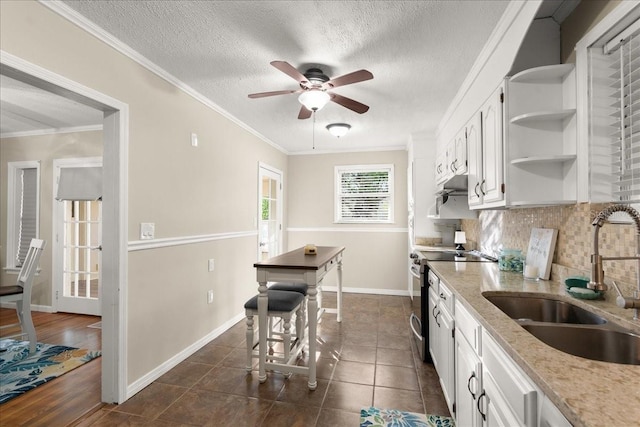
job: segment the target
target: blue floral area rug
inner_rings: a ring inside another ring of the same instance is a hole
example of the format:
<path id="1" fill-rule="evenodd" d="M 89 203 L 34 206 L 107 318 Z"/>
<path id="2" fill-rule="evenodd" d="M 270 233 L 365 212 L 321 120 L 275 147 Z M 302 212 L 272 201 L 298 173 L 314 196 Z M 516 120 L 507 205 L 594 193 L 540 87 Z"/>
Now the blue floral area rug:
<path id="1" fill-rule="evenodd" d="M 19 341 L 8 339 L 0 340 L 0 404 L 7 401 L 56 378 L 100 356 L 102 352 L 57 345 L 37 343 L 36 350 L 33 354 L 29 355 L 29 343 L 25 341 Z"/>
<path id="2" fill-rule="evenodd" d="M 382 409 L 374 407 L 361 409 L 360 423 L 360 427 L 454 427 L 455 425 L 453 418 L 435 415 L 414 413 L 390 409 Z"/>

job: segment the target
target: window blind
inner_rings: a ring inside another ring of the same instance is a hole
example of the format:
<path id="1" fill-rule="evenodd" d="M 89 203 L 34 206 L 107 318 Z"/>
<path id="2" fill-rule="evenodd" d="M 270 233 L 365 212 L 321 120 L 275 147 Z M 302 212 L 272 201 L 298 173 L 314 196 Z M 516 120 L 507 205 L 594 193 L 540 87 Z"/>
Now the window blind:
<path id="1" fill-rule="evenodd" d="M 392 186 L 393 170 L 389 166 L 378 168 L 338 168 L 337 173 L 337 209 L 336 222 L 392 222 Z"/>
<path id="2" fill-rule="evenodd" d="M 84 201 L 94 201 L 102 198 L 102 167 L 65 167 L 60 169 L 60 176 L 58 184 L 58 189 L 56 199 L 59 200 Z"/>
<path id="3" fill-rule="evenodd" d="M 604 52 L 611 57 L 609 77 L 612 83 L 613 92 L 612 96 L 613 100 L 611 104 L 613 124 L 611 138 L 612 165 L 613 169 L 612 194 L 617 201 L 630 202 L 640 201 L 640 19 L 605 45 Z"/>
<path id="4" fill-rule="evenodd" d="M 16 266 L 21 266 L 27 254 L 32 239 L 37 237 L 37 230 L 38 182 L 37 183 L 38 172 L 36 168 L 25 168 L 20 171 L 18 185 L 20 197 L 20 213 L 16 259 Z"/>

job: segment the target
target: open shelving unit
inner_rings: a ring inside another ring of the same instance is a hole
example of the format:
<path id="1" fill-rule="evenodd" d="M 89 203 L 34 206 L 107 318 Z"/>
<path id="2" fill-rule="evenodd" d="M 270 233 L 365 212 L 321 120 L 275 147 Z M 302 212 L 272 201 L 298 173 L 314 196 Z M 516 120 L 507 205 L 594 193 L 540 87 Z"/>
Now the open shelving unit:
<path id="1" fill-rule="evenodd" d="M 574 64 L 558 64 L 528 69 L 515 75 L 509 79 L 506 104 L 508 125 L 506 129 L 506 177 L 508 206 L 517 207 L 570 204 L 576 202 L 577 195 L 576 110 L 576 88 Z"/>

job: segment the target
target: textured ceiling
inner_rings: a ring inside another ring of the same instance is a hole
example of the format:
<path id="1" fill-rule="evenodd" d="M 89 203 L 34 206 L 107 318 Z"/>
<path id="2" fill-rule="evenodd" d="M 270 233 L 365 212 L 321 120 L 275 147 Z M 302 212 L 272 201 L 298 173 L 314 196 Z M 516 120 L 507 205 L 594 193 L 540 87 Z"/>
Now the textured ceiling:
<path id="1" fill-rule="evenodd" d="M 64 3 L 267 139 L 290 153 L 311 151 L 314 138 L 314 119 L 298 120 L 299 105 L 296 94 L 257 99 L 246 97 L 250 93 L 298 88 L 296 81 L 268 64 L 274 60 L 285 60 L 302 72 L 311 66 L 318 66 L 331 78 L 364 68 L 373 73 L 373 80 L 337 88 L 333 91 L 368 105 L 371 110 L 361 115 L 332 102 L 315 114 L 315 152 L 323 151 L 398 148 L 404 147 L 412 134 L 433 133 L 447 108 L 507 6 L 508 1 L 425 1 L 110 1 L 66 0 Z M 333 138 L 324 127 L 333 122 L 351 123 L 351 132 L 341 139 Z"/>
<path id="2" fill-rule="evenodd" d="M 99 111 L 47 91 L 42 90 L 4 75 L 0 75 L 1 96 L 0 101 L 0 135 L 5 136 L 15 133 L 48 131 L 76 127 L 94 126 L 102 124 L 103 113 Z"/>

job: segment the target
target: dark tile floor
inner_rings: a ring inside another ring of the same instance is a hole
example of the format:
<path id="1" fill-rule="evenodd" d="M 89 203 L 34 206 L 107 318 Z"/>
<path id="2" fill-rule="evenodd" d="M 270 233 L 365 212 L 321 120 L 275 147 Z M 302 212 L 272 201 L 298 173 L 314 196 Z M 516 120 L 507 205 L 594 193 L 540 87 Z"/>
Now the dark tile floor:
<path id="1" fill-rule="evenodd" d="M 410 306 L 408 297 L 344 293 L 343 322 L 338 324 L 333 314 L 324 314 L 318 329 L 319 355 L 317 366 L 318 388 L 314 391 L 308 391 L 306 376 L 295 374 L 286 380 L 282 373 L 268 372 L 267 382 L 260 384 L 255 370 L 250 374 L 245 371 L 245 322 L 241 321 L 123 404 L 108 406 L 81 421 L 80 426 L 146 425 L 161 426 L 262 426 L 266 427 L 317 426 L 358 426 L 360 408 L 369 406 L 450 416 L 434 368 L 416 359 L 416 352 L 410 340 L 408 321 Z M 335 293 L 324 292 L 323 306 L 335 307 Z M 306 363 L 303 357 L 298 363 Z"/>

